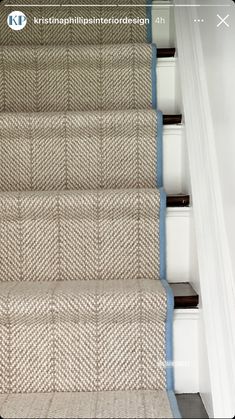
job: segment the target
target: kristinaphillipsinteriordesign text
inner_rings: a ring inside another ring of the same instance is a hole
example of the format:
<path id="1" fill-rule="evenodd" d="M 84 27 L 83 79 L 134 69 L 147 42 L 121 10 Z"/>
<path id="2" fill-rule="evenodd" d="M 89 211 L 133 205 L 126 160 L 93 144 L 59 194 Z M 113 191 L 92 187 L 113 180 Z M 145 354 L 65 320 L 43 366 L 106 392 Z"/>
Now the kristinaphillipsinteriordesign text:
<path id="1" fill-rule="evenodd" d="M 112 25 L 116 24 L 116 25 L 120 24 L 141 25 L 141 26 L 150 24 L 150 19 L 146 18 L 132 18 L 128 17 L 118 18 L 110 17 L 112 18 L 105 18 L 101 17 L 99 18 L 93 17 L 95 18 L 76 17 L 60 18 L 50 17 L 44 18 L 46 17 L 39 18 L 33 17 L 34 24 L 43 25 L 72 25 L 70 24 L 79 25 Z"/>

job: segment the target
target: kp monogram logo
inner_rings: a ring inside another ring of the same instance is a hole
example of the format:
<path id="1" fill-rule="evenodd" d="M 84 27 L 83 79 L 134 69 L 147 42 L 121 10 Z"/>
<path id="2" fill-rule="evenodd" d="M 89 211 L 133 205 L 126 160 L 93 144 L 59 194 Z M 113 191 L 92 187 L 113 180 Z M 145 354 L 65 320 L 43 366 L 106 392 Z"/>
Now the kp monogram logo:
<path id="1" fill-rule="evenodd" d="M 7 18 L 7 23 L 9 27 L 13 30 L 17 30 L 15 31 L 21 30 L 25 27 L 27 22 L 27 18 L 24 14 L 24 13 L 17 11 L 13 11 L 15 12 L 10 13 Z"/>

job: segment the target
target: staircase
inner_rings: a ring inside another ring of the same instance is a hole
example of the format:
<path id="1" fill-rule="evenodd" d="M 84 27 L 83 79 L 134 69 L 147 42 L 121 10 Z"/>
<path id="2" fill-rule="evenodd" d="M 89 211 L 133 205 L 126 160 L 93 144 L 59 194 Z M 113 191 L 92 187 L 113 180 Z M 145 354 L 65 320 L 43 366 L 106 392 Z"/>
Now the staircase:
<path id="1" fill-rule="evenodd" d="M 183 156 L 183 130 L 180 103 L 176 93 L 177 73 L 175 66 L 175 50 L 172 46 L 156 48 L 149 39 L 150 29 L 147 25 L 112 29 L 102 26 L 92 28 L 75 26 L 37 26 L 29 22 L 33 15 L 39 18 L 49 12 L 64 18 L 76 8 L 21 8 L 28 18 L 26 28 L 21 31 L 13 31 L 4 23 L 11 10 L 4 1 L 1 6 L 5 18 L 0 22 L 1 80 L 0 117 L 0 282 L 0 361 L 0 413 L 1 417 L 84 418 L 158 418 L 180 417 L 174 392 L 190 388 L 184 374 L 175 372 L 175 388 L 174 383 L 172 338 L 176 354 L 181 343 L 182 328 L 177 326 L 177 313 L 197 313 L 198 296 L 188 283 L 190 275 L 189 234 L 190 200 L 185 180 L 187 169 Z M 141 7 L 142 1 L 137 0 L 138 7 L 120 8 L 97 7 L 76 9 L 76 14 L 86 16 L 116 16 L 147 17 L 151 8 Z M 182 246 L 176 248 L 180 230 Z"/>

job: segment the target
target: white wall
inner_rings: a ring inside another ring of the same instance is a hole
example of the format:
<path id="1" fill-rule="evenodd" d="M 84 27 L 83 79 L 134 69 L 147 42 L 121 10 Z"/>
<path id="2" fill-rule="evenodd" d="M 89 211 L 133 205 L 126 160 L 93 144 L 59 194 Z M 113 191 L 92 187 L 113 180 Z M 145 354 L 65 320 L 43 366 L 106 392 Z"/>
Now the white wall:
<path id="1" fill-rule="evenodd" d="M 235 163 L 235 55 L 235 4 L 231 1 L 210 1 L 211 4 L 225 4 L 224 8 L 219 6 L 212 8 L 206 7 L 197 14 L 203 17 L 205 24 L 199 24 L 205 68 L 211 114 L 213 126 L 214 143 L 216 154 L 216 160 L 219 174 L 220 190 L 222 201 L 223 218 L 226 234 L 229 255 L 233 276 L 232 281 L 229 285 L 231 288 L 231 304 L 235 304 L 234 298 L 235 294 Z M 223 22 L 218 28 L 217 26 L 220 22 L 218 14 L 223 18 L 229 14 L 229 18 L 225 21 L 230 25 L 229 29 Z M 221 278 L 222 283 L 227 278 Z"/>
<path id="2" fill-rule="evenodd" d="M 218 166 L 221 184 L 220 184 L 223 201 L 224 218 L 226 226 L 232 265 L 235 279 L 235 6 L 233 2 L 223 0 L 222 4 L 229 4 L 233 7 L 218 7 L 212 12 L 210 8 L 206 8 L 202 11 L 203 16 L 206 20 L 206 24 L 200 26 L 200 30 L 204 56 L 210 104 L 214 127 L 214 134 Z M 226 22 L 230 23 L 230 29 L 223 24 L 217 28 L 218 20 L 217 13 L 224 17 L 228 14 L 230 15 Z M 216 3 L 215 1 L 210 3 Z"/>
<path id="3" fill-rule="evenodd" d="M 210 383 L 205 381 L 203 391 L 208 394 L 212 402 L 210 411 L 214 417 L 233 417 L 235 413 L 235 332 L 234 324 L 235 314 L 235 201 L 234 195 L 235 183 L 235 146 L 233 113 L 235 108 L 235 44 L 235 7 L 232 1 L 200 0 L 175 0 L 181 7 L 175 8 L 177 42 L 183 99 L 183 103 L 192 188 L 197 251 L 198 255 L 200 283 L 205 331 L 205 342 L 208 353 L 208 360 Z M 223 25 L 217 28 L 218 20 L 217 13 L 224 17 L 229 14 L 230 29 Z M 194 7 L 204 3 L 213 7 Z M 204 24 L 193 21 L 204 18 Z M 182 7 L 182 3 L 187 4 L 193 7 Z"/>

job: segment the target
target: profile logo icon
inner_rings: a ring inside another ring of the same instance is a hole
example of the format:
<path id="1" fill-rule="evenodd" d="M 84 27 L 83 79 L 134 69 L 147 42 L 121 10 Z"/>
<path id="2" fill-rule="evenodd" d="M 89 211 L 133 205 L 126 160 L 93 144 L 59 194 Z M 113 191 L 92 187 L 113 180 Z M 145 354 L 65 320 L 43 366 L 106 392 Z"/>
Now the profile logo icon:
<path id="1" fill-rule="evenodd" d="M 19 11 L 14 11 L 9 14 L 7 18 L 7 23 L 9 27 L 13 30 L 18 31 L 24 29 L 24 26 L 25 28 L 27 22 L 27 18 L 24 13 L 23 13 Z"/>

